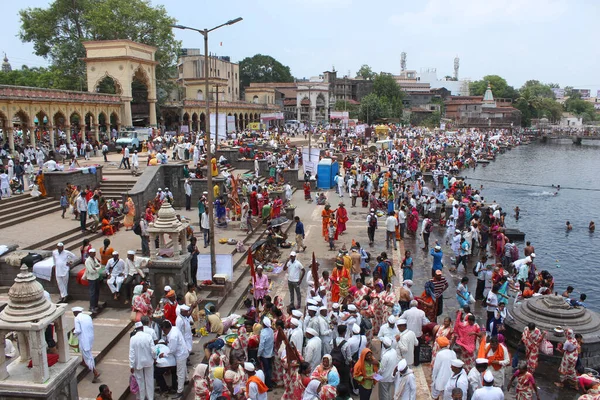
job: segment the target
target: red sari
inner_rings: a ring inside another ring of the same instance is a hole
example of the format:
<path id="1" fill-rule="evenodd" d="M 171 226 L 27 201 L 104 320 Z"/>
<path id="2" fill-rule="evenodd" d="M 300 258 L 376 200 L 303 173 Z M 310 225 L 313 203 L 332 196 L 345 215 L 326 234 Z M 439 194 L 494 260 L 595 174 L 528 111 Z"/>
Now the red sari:
<path id="1" fill-rule="evenodd" d="M 418 212 L 414 206 L 411 212 L 408 217 L 408 231 L 409 231 L 414 234 L 417 231 L 418 227 L 418 221 L 419 219 Z"/>
<path id="2" fill-rule="evenodd" d="M 335 240 L 338 240 L 338 235 L 342 234 L 346 229 L 346 222 L 349 220 L 347 210 L 343 207 L 339 207 L 336 212 L 337 229 L 336 230 L 335 236 Z"/>
<path id="3" fill-rule="evenodd" d="M 522 335 L 522 341 L 525 346 L 525 350 L 527 362 L 527 368 L 529 372 L 534 373 L 538 365 L 539 353 L 539 347 L 544 337 L 541 331 L 536 327 L 532 333 L 527 326 L 525 328 Z"/>
<path id="4" fill-rule="evenodd" d="M 346 284 L 346 287 L 349 287 L 351 281 L 349 273 L 346 268 L 342 267 L 341 269 L 335 268 L 332 273 L 330 279 L 332 284 L 331 291 L 331 302 L 335 303 L 339 302 L 340 296 L 340 282 L 345 280 Z"/>
<path id="5" fill-rule="evenodd" d="M 481 329 L 478 324 L 474 323 L 472 326 L 468 321 L 462 321 L 462 311 L 458 310 L 454 329 L 454 333 L 456 336 L 456 344 L 460 346 L 462 350 L 461 355 L 461 360 L 464 362 L 466 370 L 470 370 L 475 364 L 475 360 L 476 358 L 475 353 L 478 336 L 473 335 L 473 333 L 478 334 L 480 333 Z"/>
<path id="6" fill-rule="evenodd" d="M 279 217 L 281 213 L 281 209 L 283 204 L 283 202 L 280 198 L 276 198 L 273 202 L 273 204 L 271 214 L 271 218 L 275 218 Z"/>
<path id="7" fill-rule="evenodd" d="M 250 197 L 249 201 L 252 214 L 254 216 L 258 215 L 258 210 L 257 193 L 256 191 L 252 191 L 250 195 Z"/>

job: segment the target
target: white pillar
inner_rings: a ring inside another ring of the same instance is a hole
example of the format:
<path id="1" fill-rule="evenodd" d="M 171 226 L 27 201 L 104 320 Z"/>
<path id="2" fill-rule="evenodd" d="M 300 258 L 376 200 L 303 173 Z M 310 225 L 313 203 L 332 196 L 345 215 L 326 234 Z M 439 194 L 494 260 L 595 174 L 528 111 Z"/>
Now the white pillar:
<path id="1" fill-rule="evenodd" d="M 57 339 L 57 348 L 59 356 L 59 362 L 65 363 L 70 359 L 69 352 L 69 348 L 67 336 L 67 332 L 65 331 L 64 320 L 64 314 L 54 321 L 54 329 L 56 333 Z"/>
<path id="2" fill-rule="evenodd" d="M 29 331 L 29 339 L 31 350 L 31 357 L 33 369 L 33 381 L 36 383 L 44 383 L 49 378 L 49 374 L 47 358 L 47 354 L 43 331 Z"/>
<path id="3" fill-rule="evenodd" d="M 133 125 L 132 121 L 132 117 L 131 104 L 132 98 L 128 97 L 122 97 L 123 101 L 123 119 L 121 125 L 127 126 L 131 126 Z"/>
<path id="4" fill-rule="evenodd" d="M 149 100 L 149 122 L 151 127 L 158 127 L 157 123 L 156 106 L 156 100 Z"/>

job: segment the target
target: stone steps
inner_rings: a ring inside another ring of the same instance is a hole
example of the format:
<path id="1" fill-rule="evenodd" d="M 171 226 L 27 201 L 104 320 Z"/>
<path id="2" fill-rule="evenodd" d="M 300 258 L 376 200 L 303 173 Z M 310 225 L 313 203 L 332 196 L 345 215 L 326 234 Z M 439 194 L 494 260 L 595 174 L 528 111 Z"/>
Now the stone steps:
<path id="1" fill-rule="evenodd" d="M 60 203 L 52 198 L 33 198 L 27 194 L 25 199 L 21 199 L 8 203 L 2 202 L 2 208 L 0 211 L 0 229 L 7 228 L 26 221 L 45 216 L 50 213 L 61 210 Z"/>

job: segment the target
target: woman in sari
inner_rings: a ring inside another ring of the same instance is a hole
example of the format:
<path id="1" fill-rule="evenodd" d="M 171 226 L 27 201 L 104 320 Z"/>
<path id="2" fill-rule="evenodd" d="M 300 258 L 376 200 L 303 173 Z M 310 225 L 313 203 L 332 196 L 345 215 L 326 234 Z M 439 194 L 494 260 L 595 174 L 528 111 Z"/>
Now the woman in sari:
<path id="1" fill-rule="evenodd" d="M 190 282 L 187 286 L 187 291 L 184 297 L 185 304 L 190 307 L 192 311 L 191 315 L 193 322 L 193 327 L 196 331 L 198 328 L 198 323 L 200 315 L 200 311 L 198 305 L 198 297 L 196 293 L 196 287 L 194 283 Z M 197 335 L 195 331 L 193 335 Z"/>
<path id="2" fill-rule="evenodd" d="M 132 311 L 136 312 L 135 322 L 140 321 L 141 317 L 145 315 L 151 317 L 153 310 L 152 306 L 151 301 L 152 290 L 148 289 L 146 285 L 138 285 L 134 287 L 132 301 Z M 144 287 L 146 289 L 144 292 Z"/>
<path id="3" fill-rule="evenodd" d="M 196 366 L 194 371 L 192 379 L 194 383 L 194 400 L 208 400 L 210 397 L 210 392 L 208 381 L 208 365 L 201 363 Z"/>
<path id="4" fill-rule="evenodd" d="M 40 170 L 36 178 L 36 184 L 38 185 L 38 189 L 40 193 L 40 197 L 46 197 L 47 194 L 45 186 L 45 177 L 42 171 Z"/>
<path id="5" fill-rule="evenodd" d="M 315 380 L 319 380 L 323 385 L 327 384 L 328 380 L 328 376 L 331 371 L 337 373 L 337 368 L 333 365 L 333 361 L 331 355 L 327 354 L 322 357 L 322 362 L 314 370 L 311 375 L 311 379 Z"/>
<path id="6" fill-rule="evenodd" d="M 126 211 L 123 223 L 126 229 L 126 231 L 133 229 L 135 215 L 136 215 L 135 205 L 131 198 L 132 197 L 128 197 L 124 208 L 128 209 Z"/>
<path id="7" fill-rule="evenodd" d="M 337 224 L 335 236 L 335 240 L 338 240 L 339 235 L 343 234 L 344 231 L 346 231 L 346 222 L 349 220 L 347 211 L 345 208 L 345 204 L 342 202 L 340 202 L 338 208 L 336 211 L 336 218 Z"/>
<path id="8" fill-rule="evenodd" d="M 380 293 L 379 297 L 383 307 L 383 321 L 387 321 L 388 317 L 392 314 L 392 309 L 396 301 L 396 296 L 393 289 L 393 285 L 389 282 L 386 290 Z"/>
<path id="9" fill-rule="evenodd" d="M 322 218 L 322 237 L 323 235 L 325 241 L 328 242 L 328 231 L 329 223 L 334 214 L 335 213 L 331 210 L 331 206 L 328 204 L 326 204 L 324 209 L 323 209 L 321 214 Z"/>
<path id="10" fill-rule="evenodd" d="M 450 341 L 453 335 L 454 330 L 451 323 L 453 323 L 449 317 L 445 317 L 442 325 L 438 325 L 434 330 L 435 339 L 434 344 L 432 350 L 432 361 L 431 363 L 433 368 L 433 366 L 437 352 L 441 349 L 437 341 L 438 338 L 443 337 L 447 338 Z"/>
<path id="11" fill-rule="evenodd" d="M 281 399 L 282 400 L 296 400 L 301 399 L 310 381 L 310 364 L 306 362 L 301 362 L 298 366 L 298 363 L 295 359 L 288 363 L 288 359 L 287 354 L 282 360 L 282 365 L 284 369 L 283 380 L 285 390 Z"/>
<path id="12" fill-rule="evenodd" d="M 236 398 L 236 396 L 242 396 L 239 398 L 245 398 L 240 388 L 244 388 L 246 385 L 247 378 L 241 361 L 233 357 L 232 356 L 230 366 L 225 370 L 223 380 L 232 398 Z M 237 390 L 238 394 L 234 395 Z"/>
<path id="13" fill-rule="evenodd" d="M 415 299 L 418 303 L 418 308 L 424 311 L 427 318 L 431 321 L 436 321 L 437 317 L 437 308 L 435 300 L 425 291 L 419 297 L 415 297 Z"/>
<path id="14" fill-rule="evenodd" d="M 340 377 L 338 372 L 331 370 L 327 376 L 327 382 L 323 383 L 319 392 L 319 400 L 334 400 L 337 395 L 337 387 L 340 382 Z"/>
<path id="15" fill-rule="evenodd" d="M 250 207 L 248 202 L 246 198 L 244 197 L 242 201 L 240 209 L 241 213 L 240 218 L 240 229 L 249 233 L 248 215 L 250 212 Z"/>
<path id="16" fill-rule="evenodd" d="M 411 255 L 411 252 L 407 250 L 406 252 L 405 250 L 405 256 L 402 262 L 401 267 L 403 274 L 403 280 L 412 280 L 413 278 L 413 259 Z"/>
<path id="17" fill-rule="evenodd" d="M 89 241 L 89 239 L 85 238 L 87 239 L 83 239 L 82 245 L 80 248 L 81 262 L 84 263 L 88 256 L 89 250 L 93 248 L 92 247 Z"/>
<path id="18" fill-rule="evenodd" d="M 238 329 L 238 336 L 232 344 L 232 349 L 231 354 L 232 358 L 235 354 L 237 359 L 241 361 L 245 361 L 247 356 L 248 343 L 249 339 L 247 333 L 245 325 L 241 325 Z"/>
<path id="19" fill-rule="evenodd" d="M 359 395 L 360 400 L 370 400 L 372 390 L 375 383 L 373 376 L 378 370 L 379 366 L 379 362 L 374 359 L 372 351 L 366 347 L 361 353 L 359 359 L 355 364 L 353 370 L 353 378 L 359 383 Z"/>
<path id="20" fill-rule="evenodd" d="M 214 156 L 211 160 L 211 175 L 215 178 L 218 174 L 217 160 Z"/>
<path id="21" fill-rule="evenodd" d="M 533 400 L 533 395 L 535 394 L 538 400 L 541 399 L 532 373 L 528 371 L 528 367 L 526 362 L 523 361 L 519 363 L 517 370 L 510 380 L 507 387 L 507 391 L 511 389 L 512 383 L 515 379 L 517 380 L 516 391 L 516 400 Z"/>
<path id="22" fill-rule="evenodd" d="M 250 193 L 250 195 L 249 202 L 252 215 L 256 216 L 257 215 L 259 210 L 258 205 L 257 191 L 255 190 Z"/>
<path id="23" fill-rule="evenodd" d="M 591 375 L 585 373 L 580 375 L 579 375 L 577 380 L 579 389 L 588 396 L 584 396 L 580 397 L 579 399 L 592 400 L 595 395 L 600 395 L 600 379 Z"/>
<path id="24" fill-rule="evenodd" d="M 347 296 L 347 288 L 349 288 L 351 284 L 351 279 L 348 270 L 344 267 L 343 260 L 337 257 L 336 262 L 336 268 L 332 272 L 330 279 L 331 285 L 331 300 L 333 303 L 337 303 L 340 301 L 340 297 L 342 293 L 341 287 L 344 287 L 346 289 L 343 294 Z"/>
<path id="25" fill-rule="evenodd" d="M 224 367 L 218 367 L 213 370 L 213 375 L 212 388 L 210 396 L 210 400 L 216 400 L 223 396 L 229 399 L 231 398 L 231 394 L 230 394 L 228 389 L 224 382 Z"/>
<path id="26" fill-rule="evenodd" d="M 578 356 L 580 352 L 580 348 L 581 334 L 575 335 L 571 328 L 567 328 L 565 332 L 566 340 L 563 346 L 558 345 L 557 350 L 563 354 L 560 366 L 558 371 L 560 376 L 560 382 L 555 382 L 555 385 L 559 387 L 564 387 L 565 383 L 576 388 L 576 381 L 577 377 L 576 366 Z"/>
<path id="27" fill-rule="evenodd" d="M 311 200 L 311 187 L 309 182 L 307 181 L 306 180 L 303 187 L 305 200 Z"/>
<path id="28" fill-rule="evenodd" d="M 271 219 L 276 218 L 280 216 L 282 207 L 283 206 L 283 202 L 279 195 L 273 200 L 273 204 L 271 212 Z"/>
<path id="29" fill-rule="evenodd" d="M 101 221 L 101 228 L 102 232 L 105 236 L 109 236 L 114 234 L 115 232 L 115 230 L 113 226 L 108 219 L 104 218 Z"/>
<path id="30" fill-rule="evenodd" d="M 318 400 L 319 398 L 319 391 L 322 383 L 318 380 L 311 380 L 307 386 L 302 397 L 302 400 Z"/>
<path id="31" fill-rule="evenodd" d="M 413 207 L 410 214 L 408 215 L 407 228 L 408 232 L 412 233 L 413 235 L 417 233 L 416 232 L 418 228 L 418 220 L 419 218 L 417 208 Z"/>
<path id="32" fill-rule="evenodd" d="M 471 314 L 467 314 L 465 322 L 462 318 L 463 311 L 458 309 L 454 330 L 454 341 L 461 349 L 461 354 L 460 359 L 464 362 L 465 370 L 470 370 L 475 364 L 477 339 L 482 336 L 481 329 L 478 324 L 475 323 L 475 317 Z"/>
<path id="33" fill-rule="evenodd" d="M 262 329 L 262 324 L 255 323 L 252 328 L 253 333 L 249 336 L 248 343 L 247 359 L 249 362 L 256 363 L 258 362 L 258 353 L 259 339 L 260 333 Z"/>

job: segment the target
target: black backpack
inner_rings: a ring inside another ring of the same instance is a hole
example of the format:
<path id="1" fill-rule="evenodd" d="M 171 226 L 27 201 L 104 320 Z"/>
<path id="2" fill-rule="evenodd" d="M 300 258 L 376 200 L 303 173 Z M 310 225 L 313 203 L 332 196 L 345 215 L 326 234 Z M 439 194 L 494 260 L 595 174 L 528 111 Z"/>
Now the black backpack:
<path id="1" fill-rule="evenodd" d="M 133 229 L 134 234 L 139 235 L 141 235 L 142 232 L 140 223 L 139 221 L 135 223 Z"/>
<path id="2" fill-rule="evenodd" d="M 377 225 L 378 221 L 376 216 L 372 214 L 369 220 L 369 227 L 373 228 L 377 228 Z"/>
<path id="3" fill-rule="evenodd" d="M 332 349 L 330 354 L 332 358 L 332 362 L 335 367 L 339 369 L 344 367 L 346 365 L 346 361 L 342 351 L 343 346 L 346 344 L 346 340 L 344 340 L 338 345 L 334 345 L 333 349 Z"/>

